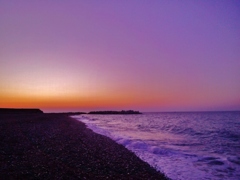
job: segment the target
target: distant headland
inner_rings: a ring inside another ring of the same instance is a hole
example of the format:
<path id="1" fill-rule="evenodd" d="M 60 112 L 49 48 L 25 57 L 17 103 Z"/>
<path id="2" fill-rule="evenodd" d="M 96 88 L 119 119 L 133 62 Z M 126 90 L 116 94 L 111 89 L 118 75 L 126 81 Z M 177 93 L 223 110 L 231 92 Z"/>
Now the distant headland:
<path id="1" fill-rule="evenodd" d="M 14 109 L 16 108 L 0 108 L 0 113 L 3 114 L 1 113 L 7 114 L 11 114 L 9 113 L 14 114 L 32 114 L 41 113 L 39 114 L 43 113 L 43 111 L 39 109 L 32 109 L 22 108 L 16 109 L 18 108 Z"/>
<path id="2" fill-rule="evenodd" d="M 120 111 L 92 111 L 87 114 L 143 114 L 138 111 L 129 110 L 125 111 L 124 110 Z"/>

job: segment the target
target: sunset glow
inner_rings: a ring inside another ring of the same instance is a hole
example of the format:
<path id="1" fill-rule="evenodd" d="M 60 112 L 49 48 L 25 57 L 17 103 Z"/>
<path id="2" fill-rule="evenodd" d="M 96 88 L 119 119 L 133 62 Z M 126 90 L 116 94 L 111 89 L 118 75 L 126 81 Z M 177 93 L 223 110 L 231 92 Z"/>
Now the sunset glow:
<path id="1" fill-rule="evenodd" d="M 0 107 L 27 108 L 39 108 L 46 112 L 73 111 L 136 109 L 142 111 L 191 111 L 214 110 L 240 110 L 240 3 L 236 1 L 136 1 L 127 2 L 117 1 L 76 1 L 72 0 L 64 2 L 52 1 L 4 1 L 0 1 Z"/>

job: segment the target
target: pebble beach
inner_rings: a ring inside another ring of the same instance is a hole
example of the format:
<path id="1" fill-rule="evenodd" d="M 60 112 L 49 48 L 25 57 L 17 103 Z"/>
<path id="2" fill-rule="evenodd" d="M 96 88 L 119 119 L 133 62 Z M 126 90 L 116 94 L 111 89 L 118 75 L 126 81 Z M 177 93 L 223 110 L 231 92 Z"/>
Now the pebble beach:
<path id="1" fill-rule="evenodd" d="M 25 113 L 0 113 L 0 175 L 1 179 L 167 179 L 164 175 L 157 171 L 148 164 L 138 158 L 135 154 L 128 150 L 123 146 L 115 142 L 109 138 L 95 133 L 91 130 L 87 128 L 85 124 L 74 119 L 65 114 Z"/>

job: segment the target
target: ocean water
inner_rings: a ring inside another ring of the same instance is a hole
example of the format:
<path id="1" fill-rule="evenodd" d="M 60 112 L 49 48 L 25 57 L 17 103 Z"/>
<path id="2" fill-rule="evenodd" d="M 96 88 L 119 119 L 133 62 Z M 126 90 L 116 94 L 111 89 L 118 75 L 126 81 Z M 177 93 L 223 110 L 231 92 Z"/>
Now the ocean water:
<path id="1" fill-rule="evenodd" d="M 195 112 L 185 113 L 147 113 L 140 115 L 87 115 L 73 116 L 78 120 L 84 122 L 88 127 L 97 133 L 110 137 L 118 143 L 123 145 L 142 159 L 158 170 L 164 173 L 170 178 L 174 180 L 194 180 L 209 179 L 218 180 L 223 179 L 236 180 L 240 180 L 240 112 Z"/>

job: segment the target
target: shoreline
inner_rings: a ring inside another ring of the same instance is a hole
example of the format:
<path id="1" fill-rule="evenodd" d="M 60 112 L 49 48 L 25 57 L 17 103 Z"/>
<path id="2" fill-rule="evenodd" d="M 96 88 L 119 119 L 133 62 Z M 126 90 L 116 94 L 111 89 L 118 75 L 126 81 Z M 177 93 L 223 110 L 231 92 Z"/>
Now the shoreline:
<path id="1" fill-rule="evenodd" d="M 69 116 L 72 115 L 58 113 L 54 114 L 49 113 L 29 114 L 25 113 L 17 114 L 3 114 L 0 114 L 0 164 L 0 176 L 4 179 L 107 179 L 167 179 L 165 176 L 143 161 L 132 152 L 128 150 L 122 145 L 118 144 L 108 137 L 98 134 L 87 128 L 85 124 Z"/>

